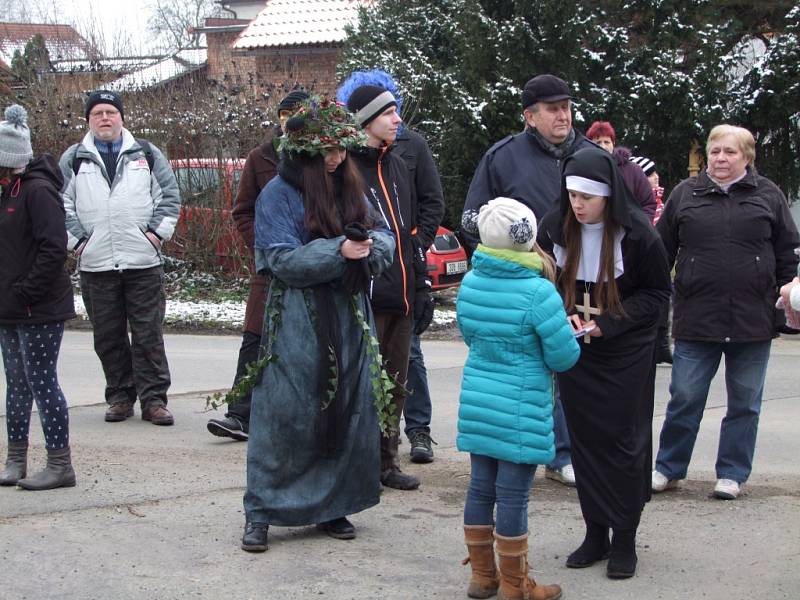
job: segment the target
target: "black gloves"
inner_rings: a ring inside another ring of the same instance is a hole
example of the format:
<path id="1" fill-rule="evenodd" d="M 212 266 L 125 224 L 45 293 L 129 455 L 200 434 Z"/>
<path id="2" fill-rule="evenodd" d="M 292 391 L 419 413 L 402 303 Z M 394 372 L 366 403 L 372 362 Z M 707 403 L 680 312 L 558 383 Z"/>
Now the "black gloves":
<path id="1" fill-rule="evenodd" d="M 415 295 L 414 308 L 414 333 L 419 336 L 428 328 L 432 321 L 434 314 L 435 302 L 431 292 L 430 285 L 417 288 Z"/>
<path id="2" fill-rule="evenodd" d="M 351 259 L 347 259 L 347 263 L 342 280 L 343 287 L 351 294 L 356 294 L 367 290 L 370 282 L 371 274 L 367 257 L 355 260 Z M 352 223 L 344 227 L 345 236 L 349 239 L 355 241 L 363 241 L 368 239 L 368 230 L 360 223 Z"/>

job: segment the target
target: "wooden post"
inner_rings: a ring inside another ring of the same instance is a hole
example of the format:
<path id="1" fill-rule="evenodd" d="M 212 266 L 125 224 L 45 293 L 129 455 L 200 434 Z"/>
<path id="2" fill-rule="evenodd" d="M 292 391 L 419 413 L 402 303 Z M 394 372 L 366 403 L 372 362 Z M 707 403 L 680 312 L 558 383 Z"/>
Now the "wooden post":
<path id="1" fill-rule="evenodd" d="M 688 154 L 688 167 L 687 167 L 689 178 L 698 175 L 704 166 L 705 162 L 705 156 L 699 143 L 695 140 L 693 142 Z"/>

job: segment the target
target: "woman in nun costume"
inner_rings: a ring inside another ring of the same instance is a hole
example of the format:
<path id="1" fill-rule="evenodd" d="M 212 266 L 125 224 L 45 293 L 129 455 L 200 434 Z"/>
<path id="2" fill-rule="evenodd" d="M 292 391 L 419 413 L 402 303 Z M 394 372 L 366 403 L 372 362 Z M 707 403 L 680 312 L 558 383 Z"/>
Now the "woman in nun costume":
<path id="1" fill-rule="evenodd" d="M 540 246 L 554 255 L 558 268 L 557 283 L 581 346 L 581 356 L 575 368 L 557 375 L 570 436 L 580 506 L 587 527 L 584 542 L 567 558 L 567 567 L 583 568 L 608 558 L 607 577 L 626 578 L 636 574 L 635 536 L 645 502 L 650 499 L 650 483 L 655 367 L 654 353 L 658 317 L 669 296 L 670 281 L 665 252 L 660 239 L 644 213 L 630 196 L 611 155 L 598 148 L 585 148 L 564 160 L 560 202 L 543 219 L 539 237 Z"/>

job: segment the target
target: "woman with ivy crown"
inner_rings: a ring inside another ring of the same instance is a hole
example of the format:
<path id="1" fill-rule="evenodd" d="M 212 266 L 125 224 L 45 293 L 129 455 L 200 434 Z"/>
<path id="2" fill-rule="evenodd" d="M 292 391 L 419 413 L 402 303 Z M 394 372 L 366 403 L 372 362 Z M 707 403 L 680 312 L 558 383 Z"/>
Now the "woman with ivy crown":
<path id="1" fill-rule="evenodd" d="M 335 539 L 354 539 L 356 530 L 346 517 L 379 503 L 379 432 L 391 418 L 383 411 L 376 410 L 384 393 L 372 315 L 366 294 L 371 278 L 390 266 L 395 242 L 389 231 L 375 228 L 362 183 L 348 156 L 348 149 L 365 142 L 347 110 L 327 98 L 313 97 L 303 102 L 286 124 L 278 175 L 264 188 L 257 199 L 255 227 L 256 268 L 272 277 L 266 305 L 260 365 L 264 368 L 253 391 L 247 463 L 247 487 L 244 497 L 246 524 L 241 549 L 252 552 L 266 551 L 268 526 L 301 526 L 313 524 Z"/>
<path id="2" fill-rule="evenodd" d="M 575 367 L 557 376 L 570 437 L 580 507 L 586 526 L 585 541 L 565 560 L 568 568 L 584 568 L 608 558 L 606 575 L 617 580 L 634 576 L 636 567 L 635 537 L 644 505 L 650 498 L 650 470 L 652 463 L 652 424 L 654 401 L 656 331 L 660 313 L 669 296 L 670 282 L 664 247 L 647 217 L 629 193 L 612 155 L 598 148 L 584 148 L 563 162 L 560 202 L 544 216 L 539 232 L 539 243 L 555 257 L 558 270 L 557 283 L 575 330 L 591 330 L 581 337 L 581 356 Z M 614 531 L 609 543 L 609 529 Z"/>

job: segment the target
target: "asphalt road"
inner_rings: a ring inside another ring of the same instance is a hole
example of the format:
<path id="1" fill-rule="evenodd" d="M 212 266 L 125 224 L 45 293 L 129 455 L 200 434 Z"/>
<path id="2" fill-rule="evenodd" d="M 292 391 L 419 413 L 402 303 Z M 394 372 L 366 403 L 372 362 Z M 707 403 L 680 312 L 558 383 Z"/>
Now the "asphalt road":
<path id="1" fill-rule="evenodd" d="M 87 332 L 67 332 L 59 368 L 70 409 L 73 455 L 78 478 L 77 488 L 35 493 L 0 487 L 0 599 L 169 599 L 210 598 L 447 599 L 464 598 L 469 568 L 459 564 L 466 553 L 462 540 L 461 513 L 469 471 L 467 457 L 455 450 L 455 416 L 465 348 L 460 342 L 424 342 L 435 409 L 433 428 L 437 461 L 430 465 L 411 465 L 404 458 L 404 468 L 422 478 L 422 487 L 416 492 L 385 491 L 380 505 L 352 517 L 359 537 L 352 541 L 334 541 L 310 527 L 271 529 L 269 551 L 261 555 L 244 554 L 238 546 L 243 524 L 244 444 L 212 438 L 205 429 L 204 397 L 209 391 L 226 388 L 232 378 L 239 338 L 230 336 L 167 336 L 174 383 L 170 406 L 177 418 L 174 428 L 155 427 L 137 418 L 118 424 L 103 423 L 102 378 Z M 564 568 L 565 556 L 581 542 L 582 526 L 576 492 L 537 475 L 529 508 L 532 576 L 563 585 L 565 598 L 680 599 L 800 598 L 800 374 L 800 335 L 776 340 L 771 356 L 753 475 L 740 500 L 729 502 L 710 499 L 719 422 L 725 411 L 723 372 L 714 381 L 687 482 L 677 490 L 658 495 L 645 509 L 638 540 L 639 572 L 631 581 L 608 581 L 602 564 L 582 571 Z M 655 429 L 658 434 L 666 405 L 670 368 L 658 368 Z M 43 457 L 42 436 L 35 420 L 32 429 L 32 469 L 40 467 Z"/>

